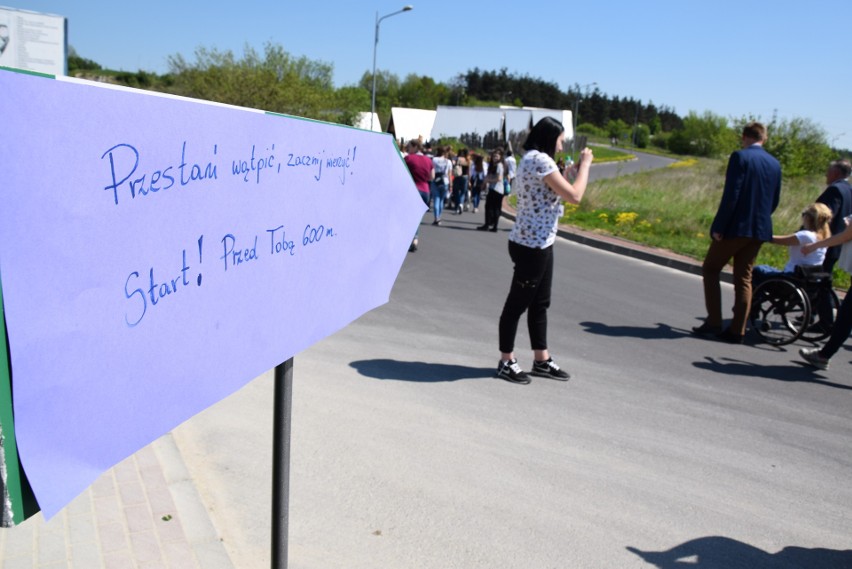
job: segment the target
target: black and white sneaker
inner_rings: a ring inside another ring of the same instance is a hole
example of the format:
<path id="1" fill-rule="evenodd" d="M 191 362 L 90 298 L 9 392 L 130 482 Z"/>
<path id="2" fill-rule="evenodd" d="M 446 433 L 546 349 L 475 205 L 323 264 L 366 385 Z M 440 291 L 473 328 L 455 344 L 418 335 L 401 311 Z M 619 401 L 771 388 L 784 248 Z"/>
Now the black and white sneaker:
<path id="1" fill-rule="evenodd" d="M 510 382 L 520 384 L 529 384 L 531 380 L 528 375 L 520 367 L 516 359 L 514 359 L 507 361 L 499 361 L 496 376 Z"/>
<path id="2" fill-rule="evenodd" d="M 829 360 L 820 355 L 818 348 L 808 349 L 804 348 L 800 348 L 799 353 L 802 358 L 808 363 L 814 367 L 821 370 L 829 370 Z"/>
<path id="3" fill-rule="evenodd" d="M 531 370 L 531 374 L 536 376 L 545 377 L 562 381 L 566 381 L 570 379 L 570 375 L 559 367 L 553 360 L 551 357 L 544 361 L 535 361 Z"/>

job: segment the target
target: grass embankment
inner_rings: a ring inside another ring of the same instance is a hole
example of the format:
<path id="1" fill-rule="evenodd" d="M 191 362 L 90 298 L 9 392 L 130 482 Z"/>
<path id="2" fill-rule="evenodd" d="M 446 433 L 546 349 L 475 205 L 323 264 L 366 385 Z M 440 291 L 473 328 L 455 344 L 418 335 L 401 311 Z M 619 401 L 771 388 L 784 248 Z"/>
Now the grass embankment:
<path id="1" fill-rule="evenodd" d="M 565 215 L 559 222 L 587 230 L 607 233 L 640 243 L 669 250 L 701 260 L 706 253 L 709 242 L 709 229 L 715 215 L 722 192 L 726 162 L 722 160 L 690 158 L 673 164 L 667 168 L 597 181 L 589 185 L 580 207 L 566 205 Z M 803 208 L 814 201 L 824 188 L 824 180 L 816 176 L 806 178 L 784 179 L 780 204 L 773 216 L 774 231 L 777 235 L 794 233 L 800 226 L 800 214 Z M 783 268 L 788 256 L 786 247 L 764 244 L 756 262 Z M 849 275 L 835 268 L 834 281 L 836 288 L 849 288 Z"/>

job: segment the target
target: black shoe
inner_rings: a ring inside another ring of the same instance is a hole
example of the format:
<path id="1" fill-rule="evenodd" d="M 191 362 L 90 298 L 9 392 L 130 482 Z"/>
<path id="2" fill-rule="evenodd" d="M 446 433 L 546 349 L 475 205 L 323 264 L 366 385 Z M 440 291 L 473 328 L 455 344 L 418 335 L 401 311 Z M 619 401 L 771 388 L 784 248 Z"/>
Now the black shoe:
<path id="1" fill-rule="evenodd" d="M 731 332 L 730 328 L 728 328 L 716 335 L 716 339 L 720 341 L 725 342 L 731 344 L 743 344 L 743 336 L 735 333 Z"/>
<path id="2" fill-rule="evenodd" d="M 529 384 L 531 380 L 528 375 L 519 366 L 516 359 L 514 359 L 507 361 L 499 361 L 496 376 L 512 383 L 523 384 Z"/>
<path id="3" fill-rule="evenodd" d="M 711 326 L 706 322 L 701 325 L 692 328 L 693 334 L 700 336 L 711 336 L 720 334 L 722 331 L 721 327 Z"/>
<path id="4" fill-rule="evenodd" d="M 497 232 L 498 230 L 498 228 L 496 226 L 492 228 L 489 230 L 492 232 Z"/>
<path id="5" fill-rule="evenodd" d="M 536 376 L 545 377 L 562 381 L 567 381 L 570 379 L 570 375 L 559 367 L 551 358 L 544 361 L 534 361 L 532 369 L 530 373 Z"/>
<path id="6" fill-rule="evenodd" d="M 409 248 L 409 252 L 413 252 L 417 251 L 418 247 L 416 243 L 414 242 L 412 242 Z"/>
<path id="7" fill-rule="evenodd" d="M 483 225 L 482 226 L 478 226 L 477 225 L 476 230 L 482 231 L 485 231 L 489 229 L 489 226 L 487 225 Z"/>
<path id="8" fill-rule="evenodd" d="M 440 226 L 441 224 L 441 220 L 439 219 L 434 221 L 433 221 L 432 225 L 436 226 Z"/>

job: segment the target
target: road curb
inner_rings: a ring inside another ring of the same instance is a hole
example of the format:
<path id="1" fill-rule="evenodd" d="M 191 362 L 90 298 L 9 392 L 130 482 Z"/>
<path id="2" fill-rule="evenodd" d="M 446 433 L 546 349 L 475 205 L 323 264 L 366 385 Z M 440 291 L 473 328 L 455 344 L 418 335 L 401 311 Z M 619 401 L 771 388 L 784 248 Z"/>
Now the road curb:
<path id="1" fill-rule="evenodd" d="M 560 225 L 557 231 L 558 236 L 571 241 L 599 249 L 634 258 L 700 276 L 702 275 L 701 263 L 691 258 L 662 249 L 646 246 L 613 236 L 584 231 L 572 226 Z M 722 272 L 721 280 L 728 283 L 733 283 L 731 268 L 727 268 Z M 515 221 L 516 215 L 514 210 L 504 208 L 501 213 L 503 217 Z"/>

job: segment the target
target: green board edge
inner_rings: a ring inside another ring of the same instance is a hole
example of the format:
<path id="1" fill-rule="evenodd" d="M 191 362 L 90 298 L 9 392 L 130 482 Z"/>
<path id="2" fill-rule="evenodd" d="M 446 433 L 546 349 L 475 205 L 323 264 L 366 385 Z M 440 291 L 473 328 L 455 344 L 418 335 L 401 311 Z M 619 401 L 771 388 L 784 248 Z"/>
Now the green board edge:
<path id="1" fill-rule="evenodd" d="M 39 510 L 28 482 L 20 466 L 15 435 L 12 399 L 11 369 L 3 304 L 2 285 L 0 283 L 0 474 L 0 489 L 2 493 L 0 507 L 0 527 L 10 527 L 20 524 Z"/>

